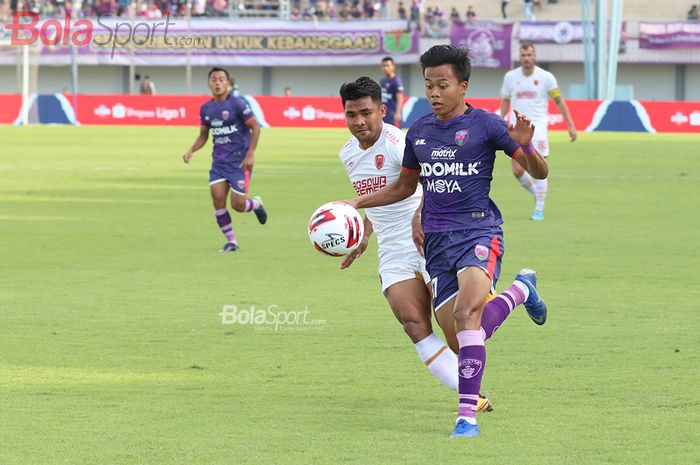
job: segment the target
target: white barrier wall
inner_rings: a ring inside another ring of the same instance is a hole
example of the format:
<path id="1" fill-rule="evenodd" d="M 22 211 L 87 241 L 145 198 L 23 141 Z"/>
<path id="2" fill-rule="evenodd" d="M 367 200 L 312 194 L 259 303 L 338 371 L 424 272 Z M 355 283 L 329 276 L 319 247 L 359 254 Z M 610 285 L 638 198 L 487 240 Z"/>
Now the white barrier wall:
<path id="1" fill-rule="evenodd" d="M 259 95 L 281 95 L 285 86 L 290 86 L 296 96 L 323 96 L 336 95 L 341 83 L 365 75 L 378 79 L 382 77 L 381 71 L 378 66 L 317 68 L 300 67 L 258 68 L 249 67 L 229 69 L 243 93 Z M 680 72 L 674 64 L 628 64 L 620 63 L 618 74 L 618 84 L 634 86 L 634 98 L 642 100 L 674 100 L 678 94 L 676 73 Z M 115 66 L 82 66 L 79 70 L 79 92 L 90 94 L 128 93 L 128 68 Z M 187 94 L 185 67 L 137 67 L 136 72 L 142 75 L 149 75 L 156 85 L 159 94 Z M 478 68 L 472 70 L 469 94 L 474 97 L 498 97 L 503 75 L 506 70 Z M 39 70 L 37 92 L 42 93 L 54 93 L 70 87 L 70 71 L 68 67 L 41 66 Z M 555 74 L 566 97 L 571 84 L 584 84 L 583 64 L 557 63 L 544 66 Z M 700 64 L 689 64 L 684 66 L 685 72 L 684 86 L 680 93 L 687 100 L 700 100 Z M 399 66 L 399 74 L 405 82 L 407 94 L 413 96 L 423 96 L 422 72 L 418 65 Z M 16 66 L 0 66 L 0 93 L 18 93 Z M 207 92 L 206 83 L 208 67 L 194 67 L 192 74 L 192 94 L 202 94 Z"/>

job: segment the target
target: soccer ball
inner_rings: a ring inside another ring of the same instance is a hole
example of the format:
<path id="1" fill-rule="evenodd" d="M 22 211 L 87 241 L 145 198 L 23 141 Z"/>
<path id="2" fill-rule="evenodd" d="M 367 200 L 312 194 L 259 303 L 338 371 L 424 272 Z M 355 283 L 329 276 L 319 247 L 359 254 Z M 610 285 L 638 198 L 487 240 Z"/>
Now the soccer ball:
<path id="1" fill-rule="evenodd" d="M 308 225 L 308 234 L 315 248 L 323 254 L 334 256 L 343 256 L 351 253 L 360 245 L 364 232 L 364 226 L 363 219 L 358 211 L 349 205 L 338 202 L 330 202 L 319 207 L 312 215 Z"/>

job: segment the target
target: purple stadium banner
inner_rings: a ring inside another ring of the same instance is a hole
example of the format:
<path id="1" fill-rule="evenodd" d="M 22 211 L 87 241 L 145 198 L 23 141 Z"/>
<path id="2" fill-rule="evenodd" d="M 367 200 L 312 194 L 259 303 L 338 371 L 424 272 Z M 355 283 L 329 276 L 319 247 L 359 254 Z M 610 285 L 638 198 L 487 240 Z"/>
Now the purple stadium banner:
<path id="1" fill-rule="evenodd" d="M 511 68 L 511 40 L 513 23 L 500 23 L 481 21 L 471 24 L 454 24 L 452 28 L 451 39 L 453 46 L 468 47 L 472 66 L 476 67 L 497 68 Z"/>
<path id="2" fill-rule="evenodd" d="M 696 22 L 639 22 L 639 47 L 645 49 L 691 48 L 700 47 L 700 23 Z"/>
<path id="3" fill-rule="evenodd" d="M 555 43 L 562 44 L 583 42 L 583 23 L 579 21 L 538 21 L 526 22 L 520 22 L 518 38 L 522 43 L 524 41 L 536 43 Z M 594 37 L 594 25 L 591 23 L 591 37 Z"/>
<path id="4" fill-rule="evenodd" d="M 40 65 L 59 66 L 70 64 L 72 43 L 77 61 L 81 65 L 127 65 L 133 61 L 137 65 L 168 66 L 184 66 L 188 61 L 194 66 L 298 66 L 361 65 L 378 62 L 381 57 L 391 55 L 398 64 L 416 63 L 419 53 L 419 37 L 417 31 L 406 31 L 405 21 L 329 22 L 316 26 L 312 23 L 275 20 L 271 21 L 236 21 L 216 19 L 193 20 L 190 29 L 181 18 L 165 18 L 158 20 L 141 19 L 132 21 L 122 18 L 93 18 L 79 24 L 69 19 L 50 22 L 43 20 L 33 25 L 36 35 L 26 26 L 5 25 L 5 30 L 0 29 L 0 36 L 5 36 L 0 46 L 0 65 L 14 64 L 17 59 L 17 36 L 14 45 L 7 45 L 14 28 L 24 28 L 20 37 L 32 37 L 32 47 Z"/>

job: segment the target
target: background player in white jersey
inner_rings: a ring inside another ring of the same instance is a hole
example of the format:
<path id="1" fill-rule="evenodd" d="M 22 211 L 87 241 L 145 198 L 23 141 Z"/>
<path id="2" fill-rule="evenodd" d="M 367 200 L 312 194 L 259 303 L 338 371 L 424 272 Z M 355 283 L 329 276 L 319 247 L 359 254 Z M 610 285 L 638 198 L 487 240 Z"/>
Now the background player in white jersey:
<path id="1" fill-rule="evenodd" d="M 520 60 L 521 66 L 505 74 L 501 91 L 502 97 L 500 113 L 505 118 L 512 103 L 513 108 L 531 119 L 535 126 L 535 133 L 532 141 L 537 150 L 542 156 L 547 157 L 549 153 L 549 147 L 547 135 L 548 117 L 548 101 L 551 96 L 567 123 L 569 134 L 572 142 L 576 140 L 577 134 L 575 127 L 567 106 L 561 95 L 556 79 L 553 74 L 535 65 L 536 57 L 534 45 L 528 42 L 523 42 L 520 46 Z M 531 220 L 541 221 L 545 218 L 543 213 L 548 187 L 548 179 L 536 180 L 527 173 L 522 166 L 513 159 L 512 164 L 513 173 L 523 187 L 529 191 L 535 199 L 535 209 L 532 215 Z M 511 115 L 511 122 L 515 120 Z"/>

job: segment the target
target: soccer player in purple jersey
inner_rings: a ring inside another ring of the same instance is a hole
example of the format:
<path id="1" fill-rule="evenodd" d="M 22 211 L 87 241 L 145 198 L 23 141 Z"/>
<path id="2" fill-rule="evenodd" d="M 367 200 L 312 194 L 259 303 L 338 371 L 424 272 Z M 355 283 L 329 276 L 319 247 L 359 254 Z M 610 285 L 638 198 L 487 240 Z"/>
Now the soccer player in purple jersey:
<path id="1" fill-rule="evenodd" d="M 260 127 L 252 111 L 244 99 L 231 95 L 232 83 L 227 70 L 215 67 L 210 70 L 208 84 L 213 97 L 200 108 L 200 134 L 183 157 L 184 163 L 190 163 L 193 153 L 204 146 L 211 130 L 213 138 L 213 161 L 210 173 L 209 183 L 217 221 L 220 228 L 228 241 L 220 252 L 233 252 L 239 248 L 232 225 L 232 220 L 226 205 L 227 195 L 230 189 L 231 208 L 239 212 L 254 212 L 261 225 L 267 221 L 267 213 L 262 204 L 260 197 L 247 198 L 248 190 L 254 162 L 254 154 L 260 134 Z"/>
<path id="2" fill-rule="evenodd" d="M 397 127 L 401 127 L 402 115 L 402 109 L 404 98 L 404 89 L 402 81 L 395 73 L 395 64 L 393 59 L 388 56 L 382 59 L 381 67 L 385 77 L 379 82 L 382 89 L 382 101 L 386 106 L 387 109 L 383 121 Z"/>
<path id="3" fill-rule="evenodd" d="M 420 60 L 424 75 L 425 91 L 434 112 L 416 121 L 408 131 L 401 174 L 397 181 L 378 191 L 346 202 L 356 208 L 367 208 L 387 205 L 406 199 L 414 193 L 420 180 L 424 191 L 421 218 L 424 235 L 423 245 L 427 270 L 431 278 L 435 308 L 453 314 L 458 347 L 458 417 L 451 437 L 479 436 L 480 430 L 476 422 L 476 407 L 486 360 L 485 342 L 502 324 L 516 306 L 522 303 L 535 324 L 545 324 L 547 308 L 537 292 L 535 272 L 529 269 L 521 270 L 513 283 L 503 293 L 487 302 L 487 297 L 499 275 L 503 246 L 502 222 L 501 213 L 489 196 L 496 151 L 501 150 L 517 161 L 535 178 L 545 178 L 548 173 L 547 163 L 531 144 L 534 128 L 529 119 L 518 112 L 512 128 L 498 115 L 466 105 L 464 97 L 469 85 L 470 62 L 466 51 L 450 45 L 437 45 L 425 52 Z"/>

